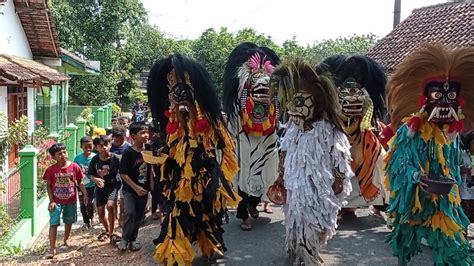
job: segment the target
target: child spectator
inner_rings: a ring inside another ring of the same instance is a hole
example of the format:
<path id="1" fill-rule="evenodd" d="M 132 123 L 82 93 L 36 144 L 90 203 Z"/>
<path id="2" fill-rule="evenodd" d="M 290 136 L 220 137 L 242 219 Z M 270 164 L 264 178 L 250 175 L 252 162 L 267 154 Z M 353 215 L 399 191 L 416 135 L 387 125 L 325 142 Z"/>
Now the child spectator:
<path id="1" fill-rule="evenodd" d="M 112 130 L 112 139 L 113 137 L 112 145 L 110 150 L 111 152 L 121 156 L 125 150 L 131 147 L 131 144 L 126 141 L 125 140 L 127 129 L 123 126 L 120 125 L 115 127 Z M 123 224 L 123 218 L 124 202 L 121 189 L 119 191 L 119 196 L 120 208 L 118 208 L 117 204 L 115 207 L 116 211 L 116 215 L 118 215 L 119 225 L 122 226 Z"/>
<path id="2" fill-rule="evenodd" d="M 93 200 L 94 198 L 95 183 L 91 181 L 91 177 L 88 173 L 88 169 L 92 158 L 96 155 L 92 151 L 93 147 L 92 138 L 88 136 L 83 136 L 80 141 L 81 148 L 83 152 L 79 154 L 74 158 L 74 162 L 80 166 L 84 175 L 82 182 L 84 184 L 87 194 L 88 202 L 83 201 L 84 196 L 80 190 L 78 193 L 79 195 L 80 209 L 86 228 L 90 229 L 93 222 L 94 210 Z"/>
<path id="3" fill-rule="evenodd" d="M 113 117 L 111 120 L 111 124 L 112 128 L 118 126 L 118 121 L 117 117 Z"/>
<path id="4" fill-rule="evenodd" d="M 69 246 L 68 240 L 71 234 L 72 224 L 77 221 L 77 189 L 78 185 L 83 195 L 84 204 L 88 203 L 87 192 L 82 181 L 83 173 L 80 167 L 75 163 L 68 160 L 68 154 L 64 144 L 53 144 L 49 149 L 50 154 L 56 162 L 56 163 L 48 167 L 45 172 L 43 178 L 47 184 L 47 189 L 49 200 L 48 210 L 50 214 L 49 241 L 50 243 L 50 254 L 46 257 L 52 259 L 56 254 L 56 247 L 57 229 L 60 224 L 61 213 L 65 225 L 64 242 L 64 246 Z"/>
<path id="5" fill-rule="evenodd" d="M 119 155 L 123 154 L 124 150 L 125 150 L 130 147 L 132 145 L 125 140 L 127 129 L 123 126 L 117 126 L 112 129 L 112 140 L 113 138 L 112 145 L 110 151 L 115 154 Z"/>
<path id="6" fill-rule="evenodd" d="M 131 148 L 126 150 L 123 154 L 120 166 L 120 172 L 123 182 L 123 193 L 125 204 L 123 219 L 123 235 L 117 249 L 124 251 L 130 248 L 133 252 L 142 248 L 137 238 L 139 227 L 145 214 L 145 209 L 150 183 L 154 180 L 147 180 L 147 165 L 144 161 L 141 153 L 144 149 L 144 145 L 149 139 L 148 127 L 145 123 L 140 122 L 130 124 L 130 134 L 134 142 Z"/>
<path id="7" fill-rule="evenodd" d="M 120 239 L 120 235 L 114 234 L 115 218 L 115 204 L 117 203 L 118 191 L 121 186 L 121 182 L 118 176 L 118 172 L 120 164 L 120 160 L 119 156 L 110 152 L 111 142 L 111 138 L 104 135 L 95 138 L 94 143 L 99 153 L 99 154 L 92 159 L 89 169 L 89 173 L 92 177 L 93 182 L 96 184 L 95 197 L 99 220 L 105 228 L 105 232 L 101 233 L 98 237 L 99 241 L 105 241 L 109 238 L 111 243 L 117 243 Z M 107 209 L 107 220 L 105 217 L 105 209 Z"/>
<path id="8" fill-rule="evenodd" d="M 123 116 L 119 118 L 118 119 L 118 125 L 125 127 L 126 130 L 125 139 L 127 142 L 131 143 L 133 142 L 130 136 L 129 126 L 130 124 L 130 120 L 127 116 Z"/>

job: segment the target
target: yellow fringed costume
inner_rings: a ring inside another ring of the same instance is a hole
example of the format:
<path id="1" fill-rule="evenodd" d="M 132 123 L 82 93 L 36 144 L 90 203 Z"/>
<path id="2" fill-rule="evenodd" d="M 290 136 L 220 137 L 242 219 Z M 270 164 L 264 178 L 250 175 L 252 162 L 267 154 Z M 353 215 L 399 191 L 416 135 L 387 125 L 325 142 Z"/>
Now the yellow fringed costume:
<path id="1" fill-rule="evenodd" d="M 154 258 L 157 263 L 169 265 L 191 265 L 195 256 L 193 245 L 198 245 L 203 256 L 210 257 L 214 254 L 223 255 L 226 249 L 224 244 L 222 224 L 224 215 L 228 206 L 236 207 L 241 198 L 232 190 L 232 179 L 239 169 L 234 150 L 234 145 L 224 125 L 216 95 L 208 74 L 200 64 L 195 61 L 179 55 L 173 55 L 156 63 L 150 72 L 148 93 L 155 124 L 159 124 L 159 128 L 165 128 L 167 147 L 156 152 L 157 156 L 143 156 L 149 163 L 161 163 L 161 180 L 164 184 L 163 191 L 166 200 L 160 235 L 154 242 L 157 246 Z"/>

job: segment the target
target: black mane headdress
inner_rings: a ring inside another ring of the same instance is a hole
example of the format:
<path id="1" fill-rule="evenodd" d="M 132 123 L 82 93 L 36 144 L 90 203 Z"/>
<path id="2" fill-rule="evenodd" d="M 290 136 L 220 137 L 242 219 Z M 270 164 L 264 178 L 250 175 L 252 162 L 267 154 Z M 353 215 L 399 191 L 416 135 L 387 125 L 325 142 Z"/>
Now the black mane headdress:
<path id="1" fill-rule="evenodd" d="M 384 120 L 386 114 L 385 93 L 385 88 L 387 81 L 387 79 L 382 66 L 372 59 L 366 56 L 357 55 L 351 56 L 335 55 L 325 59 L 318 68 L 323 69 L 330 72 L 333 77 L 334 83 L 339 86 L 352 76 L 360 85 L 366 89 L 370 96 L 374 105 L 374 116 L 380 120 Z"/>
<path id="2" fill-rule="evenodd" d="M 165 115 L 165 111 L 169 109 L 170 103 L 168 96 L 169 92 L 167 75 L 174 69 L 176 75 L 179 80 L 186 80 L 185 72 L 188 76 L 193 89 L 194 100 L 198 102 L 203 112 L 209 120 L 212 126 L 216 129 L 218 122 L 222 122 L 223 118 L 220 109 L 220 105 L 215 90 L 214 84 L 210 75 L 200 63 L 192 59 L 186 57 L 180 54 L 175 54 L 155 62 L 150 71 L 148 78 L 147 88 L 148 100 L 153 118 L 154 123 L 158 124 L 161 131 L 165 129 L 168 119 Z M 184 81 L 177 86 L 187 86 Z"/>

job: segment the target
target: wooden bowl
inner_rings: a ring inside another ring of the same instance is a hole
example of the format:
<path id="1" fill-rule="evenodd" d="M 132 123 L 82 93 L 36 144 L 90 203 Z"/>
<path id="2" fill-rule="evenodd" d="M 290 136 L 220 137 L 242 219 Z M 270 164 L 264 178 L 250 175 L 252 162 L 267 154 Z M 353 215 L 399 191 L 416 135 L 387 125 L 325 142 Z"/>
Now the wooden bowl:
<path id="1" fill-rule="evenodd" d="M 422 185 L 422 188 L 426 191 L 430 193 L 441 195 L 445 195 L 449 194 L 453 186 L 456 182 L 456 181 L 450 178 L 444 177 L 433 176 L 425 177 L 427 176 L 422 176 L 421 178 L 420 176 L 420 181 L 427 185 Z"/>

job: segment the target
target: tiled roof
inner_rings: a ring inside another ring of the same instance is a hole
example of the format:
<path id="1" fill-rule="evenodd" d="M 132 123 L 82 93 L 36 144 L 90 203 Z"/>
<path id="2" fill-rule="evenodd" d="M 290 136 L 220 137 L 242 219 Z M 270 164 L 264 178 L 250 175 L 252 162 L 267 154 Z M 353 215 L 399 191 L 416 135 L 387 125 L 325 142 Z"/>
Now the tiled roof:
<path id="1" fill-rule="evenodd" d="M 29 80 L 36 80 L 41 81 L 45 83 L 57 83 L 71 79 L 69 77 L 48 66 L 42 64 L 35 61 L 23 58 L 6 55 L 0 55 L 0 75 L 4 75 L 10 79 L 22 81 Z"/>
<path id="2" fill-rule="evenodd" d="M 40 76 L 21 66 L 10 61 L 6 58 L 0 55 L 0 77 L 3 76 L 11 80 L 26 81 L 30 81 L 41 78 L 40 77 Z"/>
<path id="3" fill-rule="evenodd" d="M 395 69 L 398 64 L 402 62 L 407 55 L 424 43 L 433 42 L 438 42 L 453 47 L 474 47 L 474 2 L 451 3 L 445 3 L 416 9 L 390 33 L 382 39 L 376 43 L 374 47 L 366 54 L 384 66 L 386 72 L 390 73 Z"/>
<path id="4" fill-rule="evenodd" d="M 14 0 L 16 10 L 29 43 L 32 52 L 34 56 L 39 56 L 61 58 L 61 52 L 58 39 L 58 34 L 50 11 L 48 7 L 47 0 Z"/>

